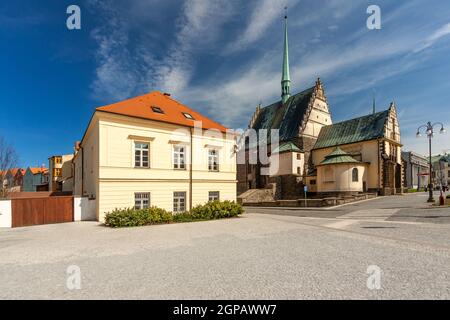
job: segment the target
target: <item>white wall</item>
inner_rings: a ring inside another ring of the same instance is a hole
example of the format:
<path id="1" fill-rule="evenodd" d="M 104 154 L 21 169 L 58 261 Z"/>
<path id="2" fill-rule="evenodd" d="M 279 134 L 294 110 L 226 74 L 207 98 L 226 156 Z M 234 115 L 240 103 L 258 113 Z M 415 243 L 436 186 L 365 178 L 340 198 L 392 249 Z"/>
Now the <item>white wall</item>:
<path id="1" fill-rule="evenodd" d="M 0 228 L 11 228 L 12 226 L 11 200 L 0 200 Z"/>
<path id="2" fill-rule="evenodd" d="M 90 200 L 86 197 L 74 197 L 74 221 L 95 221 L 96 219 L 96 200 Z"/>

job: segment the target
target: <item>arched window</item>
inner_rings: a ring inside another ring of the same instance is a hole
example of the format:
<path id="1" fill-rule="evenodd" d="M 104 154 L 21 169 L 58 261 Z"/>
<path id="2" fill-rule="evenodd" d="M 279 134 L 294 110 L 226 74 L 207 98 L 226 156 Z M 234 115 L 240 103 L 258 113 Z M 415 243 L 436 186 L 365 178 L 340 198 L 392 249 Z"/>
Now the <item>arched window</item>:
<path id="1" fill-rule="evenodd" d="M 358 182 L 359 180 L 359 173 L 357 168 L 353 168 L 352 173 L 352 181 L 354 182 Z"/>

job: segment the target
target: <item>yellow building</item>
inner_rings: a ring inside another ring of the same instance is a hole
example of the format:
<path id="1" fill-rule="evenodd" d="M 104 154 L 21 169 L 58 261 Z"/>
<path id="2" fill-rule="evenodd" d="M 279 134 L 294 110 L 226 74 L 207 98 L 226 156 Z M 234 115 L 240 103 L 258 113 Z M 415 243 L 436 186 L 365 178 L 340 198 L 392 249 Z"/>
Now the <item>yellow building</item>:
<path id="1" fill-rule="evenodd" d="M 73 168 L 72 164 L 73 154 L 69 154 L 67 155 L 63 155 L 53 156 L 49 158 L 49 191 L 56 192 L 60 191 L 67 192 L 73 192 Z"/>
<path id="2" fill-rule="evenodd" d="M 96 205 L 97 219 L 102 222 L 106 213 L 116 208 L 157 206 L 175 213 L 188 210 L 193 206 L 213 200 L 236 200 L 236 157 L 235 153 L 236 135 L 226 128 L 174 100 L 168 95 L 156 91 L 148 94 L 96 109 L 81 142 L 77 144 L 74 160 L 74 195 L 83 196 L 95 199 Z"/>
<path id="3" fill-rule="evenodd" d="M 388 110 L 333 124 L 322 128 L 312 151 L 311 158 L 316 170 L 310 172 L 306 180 L 307 185 L 311 191 L 322 193 L 337 192 L 374 192 L 385 195 L 389 195 L 402 192 L 404 178 L 401 151 L 400 131 L 395 104 L 392 103 Z"/>

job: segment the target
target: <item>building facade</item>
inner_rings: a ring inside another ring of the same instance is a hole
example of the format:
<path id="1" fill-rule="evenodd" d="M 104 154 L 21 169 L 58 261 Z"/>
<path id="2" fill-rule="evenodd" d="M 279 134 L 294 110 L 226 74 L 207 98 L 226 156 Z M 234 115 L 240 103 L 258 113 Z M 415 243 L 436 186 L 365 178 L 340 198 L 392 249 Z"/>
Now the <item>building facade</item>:
<path id="1" fill-rule="evenodd" d="M 317 139 L 322 127 L 332 123 L 331 115 L 325 93 L 324 86 L 319 78 L 314 86 L 291 96 L 290 89 L 291 83 L 289 69 L 289 58 L 287 28 L 287 17 L 285 17 L 284 51 L 283 56 L 281 88 L 281 100 L 265 107 L 257 106 L 249 125 L 247 133 L 255 132 L 257 141 L 250 141 L 252 136 L 247 135 L 242 142 L 240 150 L 245 161 L 240 161 L 237 168 L 238 174 L 238 195 L 250 189 L 266 188 L 275 183 L 287 185 L 297 184 L 305 178 L 312 165 L 310 158 L 311 151 Z M 262 144 L 267 145 L 267 161 L 265 162 L 260 159 L 253 161 L 252 154 L 258 154 Z M 275 144 L 271 140 L 271 133 L 277 131 L 278 139 Z M 267 134 L 267 142 L 261 142 L 260 133 Z M 295 197 L 295 190 L 291 196 Z"/>
<path id="2" fill-rule="evenodd" d="M 145 95 L 96 109 L 82 140 L 77 146 L 74 158 L 74 194 L 95 199 L 96 205 L 97 219 L 102 222 L 106 213 L 118 208 L 158 206 L 174 213 L 186 211 L 196 205 L 205 203 L 211 200 L 236 200 L 236 156 L 235 151 L 236 135 L 231 133 L 224 127 L 176 101 L 168 95 L 156 91 Z"/>
<path id="3" fill-rule="evenodd" d="M 432 157 L 432 180 L 433 184 L 436 189 L 440 189 L 441 186 L 446 187 L 446 188 L 450 186 L 450 154 L 446 154 L 440 155 L 440 154 Z"/>
<path id="4" fill-rule="evenodd" d="M 311 180 L 317 183 L 317 192 L 374 192 L 384 195 L 390 195 L 403 192 L 403 164 L 401 156 L 401 148 L 400 131 L 395 104 L 393 102 L 387 110 L 337 123 L 322 128 L 316 143 L 312 151 L 312 161 L 316 168 L 322 167 L 327 158 L 335 152 L 336 147 L 345 152 L 347 159 L 351 158 L 356 161 L 354 165 L 350 165 L 347 173 L 343 174 L 337 168 L 333 168 L 333 163 L 327 166 L 328 171 L 314 170 L 309 173 L 308 183 L 312 188 Z M 334 183 L 339 184 L 340 179 L 347 179 L 347 177 L 356 177 L 350 173 L 355 169 L 359 172 L 354 182 L 358 182 L 357 189 L 354 184 L 346 190 L 342 188 L 332 190 Z M 347 160 L 345 164 L 351 164 Z"/>
<path id="5" fill-rule="evenodd" d="M 427 158 L 421 155 L 411 151 L 402 152 L 402 158 L 404 162 L 404 167 L 405 187 L 409 189 L 423 189 L 428 187 L 429 181 L 429 167 Z"/>
<path id="6" fill-rule="evenodd" d="M 27 192 L 31 192 L 48 191 L 48 169 L 43 167 L 39 168 L 28 167 L 23 178 L 23 186 L 22 191 Z"/>
<path id="7" fill-rule="evenodd" d="M 284 47 L 281 86 L 281 100 L 265 107 L 258 106 L 251 119 L 248 130 L 240 139 L 240 150 L 238 168 L 238 195 L 243 199 L 250 195 L 258 196 L 254 189 L 271 190 L 274 199 L 295 199 L 302 195 L 306 185 L 309 191 L 316 193 L 375 192 L 386 195 L 403 192 L 403 165 L 401 155 L 400 127 L 398 122 L 396 106 L 393 102 L 387 111 L 375 112 L 375 104 L 371 114 L 334 124 L 322 82 L 319 77 L 314 86 L 294 95 L 290 94 L 289 62 L 287 28 L 287 17 L 285 17 Z"/>
<path id="8" fill-rule="evenodd" d="M 55 192 L 73 192 L 73 166 L 72 164 L 73 154 L 54 156 L 49 158 L 49 190 Z"/>

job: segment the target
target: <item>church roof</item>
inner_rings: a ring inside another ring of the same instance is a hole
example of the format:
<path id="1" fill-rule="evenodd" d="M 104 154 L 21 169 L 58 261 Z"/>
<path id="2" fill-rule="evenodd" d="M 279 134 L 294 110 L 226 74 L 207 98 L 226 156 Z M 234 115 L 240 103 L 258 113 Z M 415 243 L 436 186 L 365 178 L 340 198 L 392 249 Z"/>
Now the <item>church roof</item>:
<path id="1" fill-rule="evenodd" d="M 297 94 L 291 96 L 284 105 L 283 105 L 281 100 L 275 103 L 261 109 L 256 120 L 253 125 L 252 128 L 256 130 L 267 129 L 267 130 L 274 129 L 279 129 L 279 137 L 280 141 L 287 141 L 296 138 L 299 134 L 301 122 L 308 108 L 309 103 L 314 92 L 314 86 Z"/>
<path id="2" fill-rule="evenodd" d="M 384 128 L 389 115 L 389 109 L 384 111 L 345 121 L 322 127 L 313 149 L 318 149 L 341 145 L 380 138 L 384 136 Z"/>
<path id="3" fill-rule="evenodd" d="M 276 153 L 291 152 L 303 152 L 292 142 L 283 142 L 276 148 L 272 151 L 272 153 Z"/>
<path id="4" fill-rule="evenodd" d="M 343 151 L 340 147 L 336 147 L 333 152 L 332 151 L 329 155 L 325 156 L 325 159 L 319 164 L 322 165 L 336 164 L 347 163 L 358 163 L 360 162 L 356 160 L 347 153 Z"/>

